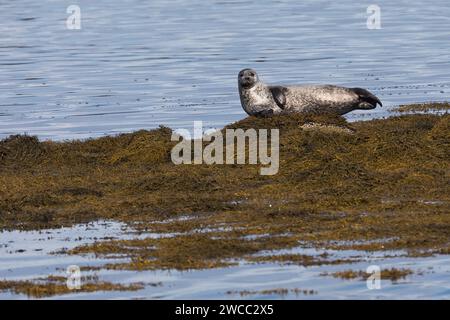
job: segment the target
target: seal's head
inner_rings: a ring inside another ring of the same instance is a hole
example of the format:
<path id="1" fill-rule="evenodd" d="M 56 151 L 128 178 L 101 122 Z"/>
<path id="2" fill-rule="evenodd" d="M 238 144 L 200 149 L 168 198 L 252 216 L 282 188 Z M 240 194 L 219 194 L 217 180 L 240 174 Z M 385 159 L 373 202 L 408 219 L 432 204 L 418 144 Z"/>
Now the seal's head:
<path id="1" fill-rule="evenodd" d="M 243 88 L 248 89 L 252 88 L 259 80 L 257 73 L 252 69 L 244 69 L 239 72 L 238 77 L 238 81 L 239 85 Z"/>

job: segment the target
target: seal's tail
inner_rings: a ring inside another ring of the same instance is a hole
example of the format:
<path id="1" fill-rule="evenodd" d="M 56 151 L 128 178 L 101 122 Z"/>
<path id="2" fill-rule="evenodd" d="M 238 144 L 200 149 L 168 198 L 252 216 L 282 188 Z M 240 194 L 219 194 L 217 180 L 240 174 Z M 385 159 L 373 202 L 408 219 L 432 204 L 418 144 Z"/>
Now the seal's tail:
<path id="1" fill-rule="evenodd" d="M 369 106 L 372 107 L 371 109 L 376 107 L 378 103 L 381 107 L 383 105 L 382 104 L 378 97 L 377 97 L 370 92 L 364 89 L 360 88 L 351 88 L 352 91 L 358 95 L 359 101 L 359 106 L 363 109 L 368 109 Z"/>

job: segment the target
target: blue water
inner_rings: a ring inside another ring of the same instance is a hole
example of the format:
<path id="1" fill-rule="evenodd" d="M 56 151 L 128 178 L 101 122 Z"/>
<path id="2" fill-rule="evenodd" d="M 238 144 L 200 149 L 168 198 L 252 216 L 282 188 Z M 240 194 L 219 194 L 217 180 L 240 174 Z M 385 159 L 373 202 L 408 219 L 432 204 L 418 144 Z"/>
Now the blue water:
<path id="1" fill-rule="evenodd" d="M 92 271 L 82 271 L 81 276 L 96 275 L 102 280 L 121 284 L 140 283 L 148 284 L 141 290 L 132 292 L 98 292 L 88 293 L 78 292 L 50 297 L 52 299 L 242 299 L 440 299 L 450 299 L 450 255 L 413 258 L 405 257 L 405 251 L 369 252 L 350 250 L 339 251 L 298 247 L 287 250 L 280 250 L 279 254 L 291 253 L 296 254 L 318 255 L 328 253 L 330 259 L 348 259 L 356 262 L 348 264 L 314 266 L 282 265 L 273 263 L 255 264 L 240 261 L 240 265 L 227 268 L 185 271 L 167 270 L 141 271 L 108 270 Z M 86 266 L 99 266 L 109 263 L 129 261 L 115 258 L 102 258 L 89 255 L 85 256 L 54 254 L 63 248 L 70 249 L 83 244 L 89 244 L 104 238 L 126 239 L 156 237 L 154 233 L 136 235 L 130 227 L 114 221 L 101 221 L 83 225 L 76 225 L 71 228 L 51 229 L 40 231 L 7 231 L 0 233 L 0 280 L 22 280 L 44 278 L 51 275 L 67 276 L 65 270 L 69 265 Z M 411 269 L 414 273 L 394 283 L 386 279 L 381 278 L 381 289 L 369 290 L 365 281 L 336 279 L 322 274 L 348 270 L 365 271 L 369 265 L 376 265 L 383 269 Z M 313 295 L 296 294 L 292 292 L 285 296 L 276 294 L 264 294 L 259 291 L 278 289 L 314 290 Z M 28 297 L 7 292 L 0 292 L 0 299 L 23 299 Z M 240 296 L 239 291 L 256 291 L 253 295 Z M 158 286 L 152 286 L 151 283 L 162 283 Z M 160 234 L 165 237 L 171 234 Z"/>
<path id="2" fill-rule="evenodd" d="M 386 116 L 388 108 L 401 103 L 450 100 L 450 7 L 447 0 L 421 1 L 376 1 L 381 9 L 381 30 L 369 30 L 366 25 L 368 4 L 352 1 L 280 1 L 219 0 L 206 2 L 197 0 L 159 1 L 129 0 L 65 1 L 41 0 L 0 1 L 0 138 L 19 133 L 37 135 L 42 139 L 61 139 L 84 138 L 157 127 L 162 124 L 175 128 L 192 128 L 192 120 L 204 120 L 206 127 L 219 127 L 245 117 L 238 98 L 236 80 L 238 71 L 245 67 L 253 67 L 259 72 L 263 80 L 270 83 L 326 83 L 367 88 L 380 97 L 386 107 L 370 111 L 358 111 L 348 115 L 350 120 Z M 80 5 L 81 12 L 81 30 L 66 29 L 67 7 L 72 4 Z"/>

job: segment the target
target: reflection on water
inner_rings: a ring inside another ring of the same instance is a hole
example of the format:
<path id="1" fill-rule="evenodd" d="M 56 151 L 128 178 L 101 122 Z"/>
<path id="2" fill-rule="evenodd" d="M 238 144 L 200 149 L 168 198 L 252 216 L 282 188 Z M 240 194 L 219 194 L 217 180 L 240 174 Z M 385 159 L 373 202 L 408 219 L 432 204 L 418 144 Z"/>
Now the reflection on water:
<path id="1" fill-rule="evenodd" d="M 73 2 L 48 0 L 39 1 L 23 0 L 0 3 L 0 138 L 15 133 L 35 134 L 44 139 L 82 138 L 155 127 L 162 124 L 175 128 L 191 128 L 193 120 L 203 120 L 208 127 L 217 127 L 245 117 L 237 95 L 236 75 L 241 68 L 252 67 L 258 70 L 264 80 L 271 83 L 331 83 L 340 85 L 365 87 L 377 94 L 387 107 L 402 103 L 450 100 L 450 44 L 449 40 L 450 8 L 446 0 L 422 1 L 376 1 L 381 8 L 381 30 L 368 30 L 366 26 L 366 5 L 348 1 L 255 1 L 225 0 L 205 2 L 197 0 L 155 1 L 128 0 L 122 1 L 101 0 L 95 1 L 79 0 L 82 17 L 82 30 L 65 30 L 66 8 Z M 350 119 L 364 119 L 386 115 L 386 107 L 370 111 L 358 111 L 349 115 Z"/>
<path id="2" fill-rule="evenodd" d="M 401 251 L 367 253 L 363 251 L 347 250 L 340 251 L 326 250 L 327 253 L 337 259 L 345 259 L 355 261 L 351 264 L 328 265 L 304 267 L 293 265 L 280 265 L 272 263 L 258 264 L 251 264 L 243 262 L 238 266 L 205 270 L 183 271 L 146 271 L 102 270 L 83 273 L 96 274 L 103 280 L 125 284 L 140 282 L 147 283 L 162 283 L 162 286 L 147 286 L 142 290 L 135 292 L 110 292 L 76 293 L 52 298 L 87 299 L 130 298 L 189 299 L 271 298 L 308 299 L 405 299 L 409 298 L 450 299 L 450 255 L 441 255 L 432 257 L 406 258 Z M 111 262 L 119 262 L 118 258 L 110 259 L 96 258 L 92 256 L 69 256 L 55 253 L 81 245 L 108 239 L 126 239 L 172 235 L 142 234 L 135 234 L 133 229 L 121 223 L 110 221 L 100 221 L 84 225 L 79 225 L 69 228 L 22 232 L 16 231 L 4 232 L 0 233 L 0 279 L 15 280 L 33 279 L 53 275 L 66 276 L 65 271 L 69 265 L 88 266 L 99 266 Z M 393 284 L 388 280 L 382 280 L 381 290 L 368 290 L 365 281 L 355 280 L 343 280 L 322 276 L 323 273 L 347 270 L 365 270 L 370 265 L 376 264 L 383 269 L 398 268 L 405 268 L 413 270 L 414 274 Z M 240 297 L 239 291 L 260 291 L 281 288 L 314 290 L 314 295 L 306 295 L 290 292 L 285 296 L 274 294 L 257 294 Z M 318 255 L 323 254 L 325 250 L 302 248 L 296 248 L 287 250 L 280 250 L 278 254 L 297 254 Z M 0 299 L 27 298 L 6 292 L 0 292 Z"/>

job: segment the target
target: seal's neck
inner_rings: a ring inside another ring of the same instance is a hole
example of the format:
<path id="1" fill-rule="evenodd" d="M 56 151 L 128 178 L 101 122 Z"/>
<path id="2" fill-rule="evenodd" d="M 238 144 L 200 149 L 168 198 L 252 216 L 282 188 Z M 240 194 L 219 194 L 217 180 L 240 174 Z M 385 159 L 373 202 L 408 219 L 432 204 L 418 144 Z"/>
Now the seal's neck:
<path id="1" fill-rule="evenodd" d="M 252 115 L 255 111 L 260 109 L 265 106 L 269 106 L 272 104 L 269 96 L 268 88 L 265 84 L 261 82 L 257 82 L 255 85 L 248 89 L 244 88 L 241 85 L 239 89 L 241 104 L 243 108 L 248 114 Z"/>

